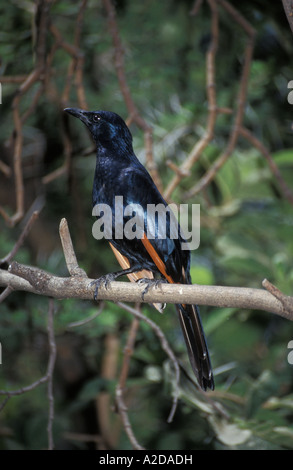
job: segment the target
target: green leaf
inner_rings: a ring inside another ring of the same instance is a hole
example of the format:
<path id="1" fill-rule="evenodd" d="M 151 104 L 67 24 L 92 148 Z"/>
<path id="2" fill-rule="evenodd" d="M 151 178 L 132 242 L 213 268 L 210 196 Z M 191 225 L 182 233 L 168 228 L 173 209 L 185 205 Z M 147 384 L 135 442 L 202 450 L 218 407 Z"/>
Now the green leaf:
<path id="1" fill-rule="evenodd" d="M 249 417 L 253 416 L 262 404 L 271 396 L 275 393 L 278 387 L 278 382 L 276 382 L 275 378 L 273 373 L 267 370 L 265 370 L 256 381 L 254 381 L 250 390 L 247 401 L 246 408 L 247 416 Z"/>
<path id="2" fill-rule="evenodd" d="M 251 430 L 247 429 L 242 429 L 234 423 L 230 423 L 224 419 L 220 419 L 214 415 L 210 415 L 208 419 L 212 426 L 216 434 L 218 440 L 222 443 L 230 447 L 238 446 L 245 443 L 251 438 L 252 434 Z"/>
<path id="3" fill-rule="evenodd" d="M 272 154 L 272 157 L 277 165 L 291 165 L 293 170 L 293 149 L 284 149 L 282 150 L 281 150 Z"/>
<path id="4" fill-rule="evenodd" d="M 206 315 L 204 321 L 204 327 L 205 331 L 208 335 L 212 333 L 219 328 L 222 324 L 227 322 L 238 310 L 239 309 L 233 308 L 215 308 Z"/>
<path id="5" fill-rule="evenodd" d="M 206 285 L 213 285 L 214 283 L 214 277 L 212 271 L 209 267 L 203 265 L 197 264 L 195 264 L 191 266 L 190 271 L 192 282 L 197 284 Z"/>

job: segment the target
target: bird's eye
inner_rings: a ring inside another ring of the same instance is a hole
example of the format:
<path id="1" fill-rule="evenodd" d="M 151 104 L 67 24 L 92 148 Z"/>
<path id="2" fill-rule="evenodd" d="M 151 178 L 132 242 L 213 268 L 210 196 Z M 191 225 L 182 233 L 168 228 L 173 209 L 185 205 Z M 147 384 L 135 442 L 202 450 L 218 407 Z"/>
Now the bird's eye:
<path id="1" fill-rule="evenodd" d="M 101 116 L 98 114 L 94 114 L 93 119 L 94 122 L 99 122 L 101 120 Z"/>

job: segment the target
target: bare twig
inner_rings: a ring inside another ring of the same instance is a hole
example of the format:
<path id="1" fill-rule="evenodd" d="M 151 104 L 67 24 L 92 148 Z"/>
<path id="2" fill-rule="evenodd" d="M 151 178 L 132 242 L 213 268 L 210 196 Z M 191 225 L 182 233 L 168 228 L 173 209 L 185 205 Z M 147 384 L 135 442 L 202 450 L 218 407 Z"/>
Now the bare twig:
<path id="1" fill-rule="evenodd" d="M 212 139 L 214 134 L 214 129 L 218 112 L 216 100 L 216 92 L 215 61 L 218 45 L 219 26 L 218 23 L 218 10 L 214 1 L 209 0 L 212 18 L 211 23 L 211 41 L 207 52 L 206 61 L 206 88 L 208 103 L 208 114 L 206 131 L 200 140 L 196 143 L 191 151 L 180 167 L 175 170 L 175 175 L 165 190 L 164 197 L 168 200 L 170 200 L 172 194 L 183 178 L 189 174 L 193 166 L 198 160 L 204 150 Z M 201 5 L 201 2 L 197 2 L 196 7 L 196 13 Z"/>
<path id="2" fill-rule="evenodd" d="M 116 448 L 121 426 L 119 418 L 115 415 L 111 415 L 111 409 L 113 409 L 112 401 L 113 399 L 112 395 L 108 389 L 98 392 L 95 400 L 97 419 L 101 436 L 103 440 L 103 443 L 106 448 Z M 103 353 L 101 364 L 100 376 L 107 381 L 114 381 L 117 376 L 117 370 L 119 363 L 119 354 L 120 344 L 119 335 L 115 332 L 106 334 L 104 342 Z"/>
<path id="3" fill-rule="evenodd" d="M 193 16 L 197 15 L 198 11 L 199 11 L 201 6 L 203 2 L 203 0 L 195 0 L 193 7 L 190 12 L 190 15 L 194 15 Z"/>
<path id="4" fill-rule="evenodd" d="M 38 81 L 43 82 L 44 76 L 46 49 L 46 41 L 49 18 L 49 9 L 53 0 L 40 0 L 37 4 L 35 15 L 36 33 L 37 38 L 35 52 L 36 50 L 36 64 L 35 68 L 23 81 L 17 91 L 12 103 L 12 109 L 14 125 L 14 130 L 12 138 L 13 146 L 13 164 L 15 184 L 16 210 L 11 217 L 4 208 L 0 206 L 0 212 L 8 224 L 13 226 L 21 220 L 24 214 L 24 190 L 22 166 L 22 161 L 21 161 L 23 142 L 22 128 L 24 120 L 20 113 L 20 106 L 21 100 L 25 93 Z M 37 101 L 38 100 L 34 100 L 34 107 Z M 31 105 L 30 110 L 35 109 Z M 30 113 L 29 111 L 26 115 L 27 117 Z"/>
<path id="5" fill-rule="evenodd" d="M 138 442 L 133 432 L 128 416 L 126 407 L 123 400 L 123 391 L 120 387 L 119 384 L 116 389 L 116 399 L 117 405 L 124 427 L 125 430 L 131 443 L 132 444 L 134 449 L 139 450 L 144 450 L 144 446 L 143 448 Z"/>
<path id="6" fill-rule="evenodd" d="M 0 159 L 0 171 L 2 171 L 2 172 L 6 177 L 10 177 L 12 173 L 11 170 L 11 168 L 2 161 Z"/>
<path id="7" fill-rule="evenodd" d="M 60 32 L 55 25 L 51 24 L 50 30 L 56 40 L 56 44 L 64 49 L 71 57 L 71 61 L 69 65 L 64 89 L 61 99 L 60 98 L 62 108 L 67 105 L 73 80 L 75 78 L 76 91 L 79 105 L 82 109 L 88 109 L 83 82 L 83 73 L 84 55 L 80 46 L 83 18 L 87 4 L 87 0 L 81 0 L 75 26 L 74 37 L 74 41 L 73 45 L 66 42 Z M 44 184 L 48 184 L 57 178 L 63 175 L 69 174 L 71 168 L 72 154 L 72 147 L 70 138 L 67 133 L 63 131 L 62 133 L 65 159 L 63 163 L 60 167 L 43 177 L 42 181 Z"/>
<path id="8" fill-rule="evenodd" d="M 130 120 L 135 122 L 144 132 L 146 155 L 146 165 L 152 177 L 158 188 L 162 191 L 162 182 L 153 157 L 152 130 L 140 114 L 135 104 L 130 90 L 127 83 L 124 61 L 124 53 L 118 27 L 115 9 L 111 0 L 102 0 L 105 9 L 107 13 L 110 33 L 112 37 L 114 48 L 114 62 L 115 66 L 120 89 L 130 116 Z"/>
<path id="9" fill-rule="evenodd" d="M 248 81 L 254 48 L 255 30 L 239 12 L 229 3 L 224 0 L 218 0 L 218 2 L 244 30 L 248 37 L 247 43 L 245 48 L 242 71 L 237 101 L 236 100 L 237 106 L 235 113 L 234 123 L 226 147 L 204 175 L 201 178 L 192 189 L 185 194 L 185 197 L 189 198 L 200 192 L 212 181 L 219 170 L 231 155 L 237 143 L 244 115 L 248 82 Z M 216 3 L 215 0 L 208 0 L 213 12 L 216 7 Z"/>
<path id="10" fill-rule="evenodd" d="M 98 445 L 100 449 L 101 444 L 103 444 L 101 436 L 92 434 L 79 433 L 71 432 L 64 432 L 63 437 L 67 440 L 81 442 L 92 442 Z"/>
<path id="11" fill-rule="evenodd" d="M 293 298 L 285 295 L 275 286 L 266 279 L 264 279 L 262 283 L 263 287 L 267 290 L 277 299 L 282 303 L 284 311 L 285 318 L 287 314 L 293 310 Z"/>
<path id="12" fill-rule="evenodd" d="M 10 399 L 12 397 L 8 396 L 3 400 L 3 401 L 0 406 L 0 413 L 2 410 L 6 405 Z"/>
<path id="13" fill-rule="evenodd" d="M 0 395 L 6 396 L 0 407 L 0 412 L 4 407 L 8 401 L 11 397 L 21 395 L 27 392 L 29 392 L 41 385 L 47 382 L 47 390 L 49 407 L 47 433 L 48 431 L 48 446 L 49 450 L 52 450 L 54 446 L 53 441 L 53 435 L 52 430 L 54 415 L 54 406 L 53 383 L 53 374 L 56 357 L 56 346 L 54 334 L 54 328 L 53 324 L 54 316 L 54 299 L 49 299 L 48 320 L 47 325 L 49 348 L 49 354 L 47 370 L 45 375 L 38 380 L 27 386 L 20 388 L 16 390 L 0 390 Z"/>
<path id="14" fill-rule="evenodd" d="M 52 435 L 51 435 L 53 416 L 53 404 L 54 406 L 52 387 L 52 380 L 54 367 L 56 356 L 56 346 L 54 336 L 53 322 L 54 310 L 54 302 L 51 298 L 49 302 L 48 319 L 48 324 L 47 328 L 48 332 L 49 350 L 49 354 L 47 370 L 45 375 L 39 379 L 28 386 L 22 387 L 16 390 L 0 390 L 0 395 L 8 397 L 2 404 L 2 409 L 7 402 L 10 397 L 21 395 L 32 390 L 43 384 L 48 382 L 49 415 L 48 420 L 48 428 L 49 448 L 52 444 Z"/>
<path id="15" fill-rule="evenodd" d="M 73 246 L 68 226 L 67 221 L 64 217 L 60 223 L 59 228 L 59 232 L 66 263 L 70 276 L 84 277 L 88 277 L 83 269 L 79 267 Z"/>
<path id="16" fill-rule="evenodd" d="M 0 266 L 2 266 L 10 262 L 16 254 L 23 243 L 30 230 L 32 226 L 39 214 L 39 212 L 38 211 L 34 211 L 28 220 L 24 228 L 15 244 L 12 249 L 4 258 L 0 259 Z M 0 303 L 4 301 L 13 291 L 13 289 L 9 286 L 8 285 L 0 295 Z"/>
<path id="17" fill-rule="evenodd" d="M 67 328 L 73 328 L 82 326 L 92 321 L 99 316 L 102 312 L 105 306 L 104 302 L 100 302 L 100 303 L 99 307 L 95 313 L 88 317 L 82 320 L 74 322 L 67 324 Z"/>
<path id="18" fill-rule="evenodd" d="M 80 47 L 82 22 L 88 0 L 81 0 L 75 25 L 73 44 L 67 43 L 49 17 L 52 0 L 39 0 L 36 4 L 35 13 L 36 37 L 35 44 L 35 66 L 28 76 L 1 76 L 1 83 L 21 83 L 12 102 L 12 108 L 14 124 L 14 131 L 11 138 L 13 149 L 13 167 L 15 183 L 16 207 L 15 214 L 11 215 L 0 205 L 0 213 L 9 225 L 13 226 L 20 221 L 24 213 L 24 188 L 21 158 L 23 143 L 22 128 L 24 123 L 36 108 L 43 94 L 47 93 L 51 99 L 53 94 L 61 110 L 60 102 L 67 103 L 72 82 L 76 89 L 79 105 L 85 109 L 87 108 L 83 80 L 83 69 L 84 55 Z M 53 93 L 52 77 L 52 64 L 54 56 L 61 47 L 72 57 L 63 94 L 60 99 L 57 92 Z M 42 178 L 43 184 L 47 184 L 59 177 L 70 172 L 71 165 L 71 146 L 67 137 L 63 132 L 65 160 L 62 166 Z M 39 85 L 27 109 L 20 115 L 20 105 L 23 97 L 35 84 Z M 12 174 L 11 169 L 4 163 L 0 161 L 0 169 L 8 178 Z M 55 40 L 51 50 L 47 52 L 47 46 L 48 30 Z"/>
<path id="19" fill-rule="evenodd" d="M 135 342 L 136 336 L 139 326 L 139 322 L 137 318 L 134 318 L 131 324 L 128 335 L 127 343 L 124 349 L 124 357 L 120 373 L 119 380 L 119 385 L 117 385 L 121 388 L 122 392 L 125 388 L 125 386 L 129 371 L 129 366 L 131 357 L 133 353 Z"/>
<path id="20" fill-rule="evenodd" d="M 0 295 L 0 303 L 4 301 L 13 291 L 13 289 L 9 286 L 8 285 Z"/>
<path id="21" fill-rule="evenodd" d="M 175 392 L 173 398 L 173 402 L 172 407 L 167 420 L 169 422 L 171 422 L 173 418 L 177 405 L 178 401 L 179 389 L 179 383 L 180 371 L 178 362 L 165 336 L 162 331 L 157 324 L 144 315 L 138 309 L 134 309 L 127 305 L 121 302 L 117 302 L 123 309 L 127 311 L 133 315 L 137 318 L 147 323 L 153 330 L 160 341 L 162 349 L 164 350 L 171 361 L 175 371 L 175 376 L 176 380 L 175 385 Z M 120 383 L 120 388 L 119 393 L 123 391 L 123 386 L 122 388 L 123 383 Z"/>
<path id="22" fill-rule="evenodd" d="M 128 417 L 127 412 L 127 408 L 125 404 L 123 395 L 125 391 L 126 382 L 128 375 L 129 371 L 130 359 L 133 353 L 135 342 L 136 336 L 139 326 L 139 321 L 136 316 L 132 322 L 130 328 L 128 336 L 127 343 L 124 349 L 124 357 L 123 362 L 120 373 L 119 380 L 116 387 L 116 404 L 119 412 L 121 416 L 123 425 L 126 432 L 134 448 L 139 450 L 143 449 L 138 442 L 134 436 Z M 140 306 L 138 303 L 136 310 L 138 310 Z"/>
<path id="23" fill-rule="evenodd" d="M 46 375 L 29 385 L 24 387 L 22 387 L 16 390 L 0 390 L 0 395 L 4 395 L 8 397 L 9 398 L 13 396 L 16 396 L 21 395 L 34 389 L 40 385 L 47 382 L 48 378 L 47 375 Z"/>
<path id="24" fill-rule="evenodd" d="M 14 84 L 21 83 L 25 81 L 27 77 L 27 75 L 11 76 L 6 75 L 8 76 L 1 76 L 1 83 L 5 83 Z"/>
<path id="25" fill-rule="evenodd" d="M 292 206 L 293 204 L 293 193 L 284 180 L 279 169 L 268 150 L 261 141 L 254 136 L 247 128 L 241 127 L 239 131 L 241 135 L 251 143 L 263 156 L 267 160 L 269 168 L 279 184 L 280 189 L 284 196 Z"/>
<path id="26" fill-rule="evenodd" d="M 4 258 L 0 259 L 0 265 L 2 265 L 11 261 L 16 254 L 23 243 L 29 232 L 30 231 L 33 224 L 37 218 L 39 214 L 39 212 L 38 211 L 34 211 L 27 222 L 17 241 L 12 249 Z"/>
<path id="27" fill-rule="evenodd" d="M 68 85 L 65 87 L 62 99 L 63 104 L 66 105 L 68 101 L 71 82 L 75 72 L 75 83 L 77 92 L 77 96 L 79 105 L 82 109 L 88 109 L 83 83 L 83 73 L 84 55 L 80 47 L 81 36 L 82 30 L 83 18 L 87 4 L 87 0 L 82 0 L 80 4 L 75 27 L 74 36 L 74 54 L 72 54 L 72 60 L 68 70 L 68 74 L 67 81 Z"/>

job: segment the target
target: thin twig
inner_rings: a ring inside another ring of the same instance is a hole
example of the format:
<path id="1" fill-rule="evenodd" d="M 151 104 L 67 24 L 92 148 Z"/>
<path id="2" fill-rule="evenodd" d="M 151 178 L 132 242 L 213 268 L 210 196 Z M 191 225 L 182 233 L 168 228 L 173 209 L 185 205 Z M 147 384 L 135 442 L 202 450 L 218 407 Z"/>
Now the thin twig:
<path id="1" fill-rule="evenodd" d="M 84 55 L 80 47 L 81 36 L 84 13 L 87 5 L 87 0 L 82 0 L 80 4 L 75 27 L 74 36 L 74 45 L 70 44 L 65 41 L 62 35 L 55 25 L 51 24 L 50 30 L 56 40 L 57 45 L 63 48 L 71 57 L 71 61 L 68 67 L 67 76 L 65 82 L 65 86 L 60 100 L 63 108 L 67 105 L 69 98 L 71 87 L 74 80 L 79 106 L 84 109 L 88 109 L 83 82 L 83 73 Z M 64 151 L 65 158 L 63 163 L 60 167 L 43 177 L 42 180 L 43 184 L 49 184 L 54 180 L 64 175 L 68 175 L 71 171 L 72 155 L 72 146 L 70 137 L 67 132 L 63 130 L 62 134 Z"/>
<path id="2" fill-rule="evenodd" d="M 104 445 L 108 448 L 116 448 L 119 437 L 121 426 L 120 420 L 118 416 L 111 413 L 113 409 L 113 398 L 110 390 L 106 388 L 106 390 L 99 390 L 96 396 L 95 403 L 98 426 Z M 103 345 L 103 354 L 100 369 L 100 375 L 103 380 L 113 382 L 117 377 L 117 371 L 119 363 L 120 339 L 116 332 L 110 332 L 105 335 L 105 339 Z"/>
<path id="3" fill-rule="evenodd" d="M 275 286 L 266 279 L 264 279 L 262 283 L 263 287 L 267 290 L 277 299 L 282 303 L 284 310 L 284 316 L 288 315 L 292 312 L 293 308 L 293 298 L 285 295 Z"/>
<path id="4" fill-rule="evenodd" d="M 39 213 L 39 211 L 34 211 L 31 215 L 26 224 L 19 237 L 17 241 L 14 245 L 12 249 L 4 258 L 0 259 L 0 265 L 2 265 L 6 263 L 10 263 L 10 262 L 14 257 L 22 245 L 25 239 L 30 231 L 32 226 L 38 217 Z"/>
<path id="5" fill-rule="evenodd" d="M 261 141 L 254 136 L 247 128 L 241 127 L 239 131 L 241 135 L 251 143 L 255 148 L 259 150 L 259 151 L 267 161 L 269 167 L 272 173 L 278 182 L 281 191 L 290 204 L 293 205 L 293 193 L 284 180 L 279 169 L 268 150 Z"/>
<path id="6" fill-rule="evenodd" d="M 8 285 L 0 295 L 0 303 L 2 303 L 13 291 L 13 289 L 9 286 Z"/>
<path id="7" fill-rule="evenodd" d="M 53 449 L 53 445 L 52 428 L 54 413 L 54 406 L 53 383 L 53 373 L 56 357 L 56 346 L 54 334 L 53 320 L 54 316 L 54 300 L 50 298 L 49 303 L 47 332 L 48 330 L 49 353 L 48 364 L 46 374 L 42 377 L 36 381 L 27 386 L 20 388 L 16 390 L 0 390 L 0 395 L 7 397 L 1 404 L 0 411 L 4 408 L 8 401 L 11 397 L 21 395 L 25 393 L 29 392 L 41 385 L 47 382 L 48 398 L 49 403 L 48 418 L 48 425 L 47 429 L 48 433 L 48 441 L 49 449 Z"/>
<path id="8" fill-rule="evenodd" d="M 74 322 L 67 324 L 67 328 L 73 328 L 82 326 L 92 321 L 99 316 L 102 312 L 105 306 L 105 304 L 104 302 L 100 302 L 100 305 L 97 311 L 92 315 L 82 320 Z"/>
<path id="9" fill-rule="evenodd" d="M 175 172 L 175 176 L 168 185 L 164 192 L 164 196 L 166 200 L 170 200 L 172 194 L 183 178 L 187 176 L 190 173 L 191 169 L 200 157 L 203 151 L 207 146 L 213 137 L 218 111 L 216 99 L 216 85 L 215 62 L 218 46 L 219 27 L 218 20 L 218 10 L 216 4 L 212 1 L 209 0 L 211 11 L 211 40 L 206 57 L 206 90 L 208 102 L 208 114 L 206 131 L 200 140 L 196 143 L 187 157 L 179 168 Z M 201 2 L 196 5 L 197 10 L 201 6 Z"/>
<path id="10" fill-rule="evenodd" d="M 8 76 L 1 76 L 1 83 L 3 83 L 16 84 L 21 83 L 25 81 L 27 77 L 27 75 L 10 76 L 6 75 Z"/>
<path id="11" fill-rule="evenodd" d="M 189 198 L 201 192 L 214 178 L 217 173 L 231 155 L 237 143 L 243 119 L 246 100 L 248 81 L 251 65 L 254 48 L 255 30 L 239 12 L 229 3 L 224 0 L 218 0 L 218 2 L 244 30 L 248 37 L 247 43 L 245 47 L 241 78 L 236 102 L 237 106 L 235 114 L 234 123 L 226 147 L 204 175 L 200 179 L 193 188 L 184 195 L 184 197 Z M 213 12 L 216 4 L 214 0 L 208 0 Z"/>
<path id="12" fill-rule="evenodd" d="M 120 374 L 119 379 L 119 385 L 122 391 L 125 389 L 125 386 L 129 371 L 129 366 L 131 357 L 133 353 L 135 342 L 136 337 L 139 326 L 139 322 L 137 318 L 134 318 L 131 324 L 128 335 L 127 343 L 124 349 L 124 356 Z"/>
<path id="13" fill-rule="evenodd" d="M 67 219 L 63 218 L 60 223 L 59 228 L 59 232 L 66 264 L 70 275 L 80 277 L 88 277 L 83 269 L 79 267 L 73 246 L 71 237 L 68 226 Z"/>
<path id="14" fill-rule="evenodd" d="M 116 70 L 119 86 L 127 108 L 130 116 L 130 120 L 135 122 L 144 132 L 146 155 L 146 165 L 155 183 L 161 192 L 163 187 L 161 178 L 158 172 L 157 166 L 154 160 L 153 153 L 152 134 L 152 130 L 140 114 L 133 100 L 131 92 L 127 83 L 124 60 L 124 52 L 117 22 L 115 9 L 111 0 L 102 0 L 105 9 L 108 17 L 109 29 L 112 39 L 114 47 L 114 63 Z"/>
<path id="15" fill-rule="evenodd" d="M 171 422 L 173 418 L 178 402 L 179 390 L 179 386 L 180 370 L 178 362 L 164 334 L 157 324 L 141 313 L 139 310 L 131 308 L 131 307 L 121 302 L 116 303 L 137 318 L 147 323 L 153 330 L 160 341 L 162 349 L 164 350 L 171 361 L 175 371 L 175 391 L 173 397 L 173 402 L 172 407 L 167 420 L 169 422 Z M 120 398 L 123 392 L 120 386 L 119 390 Z"/>
<path id="16" fill-rule="evenodd" d="M 8 396 L 3 400 L 3 401 L 0 406 L 0 413 L 2 410 L 6 405 L 10 399 L 12 397 Z"/>
<path id="17" fill-rule="evenodd" d="M 7 164 L 0 160 L 0 172 L 1 170 L 3 174 L 8 178 L 10 177 L 12 173 L 11 169 Z"/>
<path id="18" fill-rule="evenodd" d="M 195 16 L 197 15 L 203 2 L 203 0 L 195 0 L 193 7 L 190 12 L 190 15 Z"/>
<path id="19" fill-rule="evenodd" d="M 22 153 L 23 141 L 22 128 L 24 121 L 23 117 L 20 112 L 20 105 L 22 98 L 33 85 L 38 81 L 43 81 L 45 75 L 44 73 L 45 65 L 47 34 L 49 19 L 49 12 L 52 0 L 43 0 L 38 2 L 35 12 L 36 38 L 37 37 L 35 50 L 36 56 L 36 64 L 35 68 L 22 82 L 18 89 L 12 102 L 12 110 L 14 125 L 14 129 L 12 137 L 13 149 L 13 165 L 15 185 L 16 211 L 11 217 L 4 208 L 0 206 L 0 213 L 9 225 L 13 226 L 21 220 L 24 214 L 24 188 L 22 166 Z M 30 114 L 39 99 L 35 99 L 25 115 L 26 119 Z"/>
<path id="20" fill-rule="evenodd" d="M 15 396 L 21 395 L 34 389 L 40 385 L 47 382 L 48 379 L 47 374 L 36 381 L 29 385 L 24 387 L 22 387 L 16 390 L 0 390 L 0 395 L 4 395 L 10 398 L 10 397 Z"/>
<path id="21" fill-rule="evenodd" d="M 121 386 L 117 386 L 116 391 L 116 400 L 118 408 L 123 424 L 125 430 L 131 443 L 132 444 L 134 449 L 139 450 L 145 450 L 138 442 L 133 432 L 128 416 L 126 407 L 123 398 L 123 390 L 119 387 Z"/>

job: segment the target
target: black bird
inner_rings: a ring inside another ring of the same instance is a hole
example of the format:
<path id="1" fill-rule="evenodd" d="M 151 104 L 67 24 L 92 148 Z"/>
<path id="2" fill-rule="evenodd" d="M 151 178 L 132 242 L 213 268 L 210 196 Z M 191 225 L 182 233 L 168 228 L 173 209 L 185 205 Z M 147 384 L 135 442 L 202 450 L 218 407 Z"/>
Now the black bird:
<path id="1" fill-rule="evenodd" d="M 106 204 L 112 208 L 113 228 L 115 224 L 115 196 L 123 196 L 123 208 L 131 204 L 138 204 L 143 213 L 144 223 L 141 236 L 133 239 L 123 236 L 119 238 L 115 237 L 114 229 L 109 239 L 110 245 L 123 270 L 103 277 L 103 281 L 108 281 L 126 273 L 131 280 L 146 278 L 152 278 L 159 274 L 161 278 L 170 283 L 180 283 L 191 284 L 190 271 L 190 251 L 181 249 L 181 243 L 185 241 L 178 225 L 178 238 L 171 237 L 169 231 L 171 219 L 167 220 L 166 236 L 160 237 L 160 225 L 157 220 L 147 220 L 147 205 L 151 204 L 168 206 L 160 193 L 149 174 L 137 158 L 133 150 L 131 133 L 123 119 L 114 112 L 98 111 L 91 112 L 73 108 L 66 108 L 65 111 L 78 118 L 88 127 L 97 146 L 97 156 L 92 195 L 93 201 L 93 207 L 99 204 Z M 202 389 L 214 389 L 214 382 L 207 344 L 201 322 L 199 311 L 197 305 L 176 305 L 192 368 Z M 155 228 L 155 238 L 148 237 L 147 225 Z M 123 225 L 129 220 L 129 216 L 123 216 Z"/>

